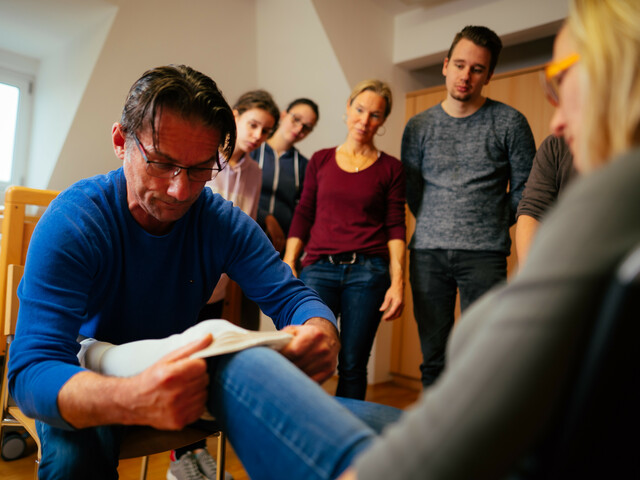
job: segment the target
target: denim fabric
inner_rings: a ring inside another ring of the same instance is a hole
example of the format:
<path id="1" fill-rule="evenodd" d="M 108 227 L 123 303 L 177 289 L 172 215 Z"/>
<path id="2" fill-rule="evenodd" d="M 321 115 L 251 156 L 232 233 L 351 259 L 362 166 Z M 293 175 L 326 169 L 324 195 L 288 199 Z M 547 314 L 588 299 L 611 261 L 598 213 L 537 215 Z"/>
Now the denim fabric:
<path id="1" fill-rule="evenodd" d="M 336 395 L 349 398 L 365 399 L 367 384 L 367 366 L 370 353 L 382 314 L 379 309 L 383 302 L 385 294 L 390 285 L 390 280 L 387 261 L 380 257 L 358 255 L 356 263 L 352 264 L 334 265 L 324 258 L 304 268 L 300 277 L 306 285 L 315 290 L 339 319 L 341 346 L 338 362 L 338 371 L 339 377 Z"/>
<path id="2" fill-rule="evenodd" d="M 117 471 L 120 443 L 126 427 L 120 426 L 106 426 L 69 431 L 50 426 L 36 420 L 36 428 L 42 447 L 41 461 L 39 465 L 38 478 L 42 480 L 83 480 L 89 478 L 100 480 L 107 480 L 118 479 Z"/>
<path id="3" fill-rule="evenodd" d="M 38 478 L 42 480 L 85 480 L 89 478 L 100 480 L 118 479 L 117 471 L 121 441 L 128 430 L 136 427 L 117 425 L 102 426 L 69 431 L 50 426 L 40 421 L 36 421 L 36 427 L 42 446 L 42 457 L 39 465 Z M 220 430 L 219 426 L 216 422 L 200 420 L 193 425 L 204 430 L 211 430 L 212 434 Z M 207 448 L 205 439 L 202 448 Z"/>
<path id="4" fill-rule="evenodd" d="M 350 465 L 355 456 L 367 448 L 383 425 L 398 420 L 401 410 L 372 403 L 332 397 L 291 363 L 275 352 L 265 348 L 254 348 L 237 354 L 218 357 L 219 366 L 211 381 L 214 386 L 209 409 L 220 421 L 222 427 L 252 480 L 281 479 L 302 479 L 309 480 L 334 478 Z"/>
<path id="5" fill-rule="evenodd" d="M 223 429 L 250 476 L 253 480 L 290 478 L 311 479 L 333 479 L 350 464 L 355 455 L 364 450 L 386 424 L 397 421 L 403 411 L 394 408 L 372 403 L 332 397 L 280 354 L 264 346 L 214 358 L 209 361 L 211 384 L 208 407 L 219 422 L 196 422 L 199 428 Z M 39 473 L 39 479 L 83 480 L 87 478 L 98 479 L 116 479 L 120 442 L 128 427 L 120 426 L 108 426 L 68 431 L 37 422 L 38 433 L 42 441 L 42 457 Z"/>
<path id="6" fill-rule="evenodd" d="M 456 290 L 459 289 L 462 312 L 477 299 L 497 284 L 506 279 L 506 257 L 502 252 L 454 250 L 410 250 L 410 279 L 413 297 L 414 313 L 418 327 L 423 358 L 423 362 L 420 367 L 423 387 L 427 387 L 435 381 L 444 368 L 446 343 L 454 323 L 454 316 L 456 296 Z"/>

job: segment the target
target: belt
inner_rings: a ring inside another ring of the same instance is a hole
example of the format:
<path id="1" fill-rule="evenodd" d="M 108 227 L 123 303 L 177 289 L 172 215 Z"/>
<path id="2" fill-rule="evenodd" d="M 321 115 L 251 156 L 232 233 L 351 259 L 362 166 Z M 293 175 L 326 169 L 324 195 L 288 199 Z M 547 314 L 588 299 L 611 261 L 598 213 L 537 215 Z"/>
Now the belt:
<path id="1" fill-rule="evenodd" d="M 343 253 L 331 255 L 327 255 L 325 258 L 332 264 L 337 265 L 350 265 L 356 263 L 357 259 L 357 255 L 356 252 L 350 252 L 346 253 Z"/>

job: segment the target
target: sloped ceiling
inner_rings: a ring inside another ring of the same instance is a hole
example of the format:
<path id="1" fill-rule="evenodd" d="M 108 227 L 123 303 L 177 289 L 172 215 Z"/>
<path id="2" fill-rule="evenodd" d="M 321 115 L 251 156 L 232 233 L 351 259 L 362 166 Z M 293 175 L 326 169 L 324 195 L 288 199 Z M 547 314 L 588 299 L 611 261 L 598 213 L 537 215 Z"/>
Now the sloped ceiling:
<path id="1" fill-rule="evenodd" d="M 61 48 L 71 39 L 81 35 L 90 26 L 95 24 L 105 17 L 105 12 L 113 10 L 113 3 L 105 0 L 0 0 L 0 48 L 9 51 L 33 58 L 40 59 Z"/>

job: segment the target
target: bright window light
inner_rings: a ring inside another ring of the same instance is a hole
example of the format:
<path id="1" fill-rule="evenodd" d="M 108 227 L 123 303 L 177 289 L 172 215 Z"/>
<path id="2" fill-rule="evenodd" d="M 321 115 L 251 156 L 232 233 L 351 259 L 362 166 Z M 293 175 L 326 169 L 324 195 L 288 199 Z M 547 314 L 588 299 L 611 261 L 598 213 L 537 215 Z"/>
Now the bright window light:
<path id="1" fill-rule="evenodd" d="M 14 86 L 0 83 L 0 105 L 3 105 L 0 109 L 0 182 L 9 182 L 11 178 L 15 141 L 16 126 L 19 97 L 19 89 Z"/>

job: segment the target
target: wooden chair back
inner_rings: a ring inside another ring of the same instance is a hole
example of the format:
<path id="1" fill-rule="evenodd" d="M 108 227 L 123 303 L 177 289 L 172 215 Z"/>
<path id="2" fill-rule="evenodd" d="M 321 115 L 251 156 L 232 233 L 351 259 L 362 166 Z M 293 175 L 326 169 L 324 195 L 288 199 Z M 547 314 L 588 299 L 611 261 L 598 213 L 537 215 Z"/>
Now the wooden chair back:
<path id="1" fill-rule="evenodd" d="M 41 455 L 41 445 L 36 432 L 35 421 L 22 413 L 19 408 L 12 403 L 8 393 L 7 368 L 10 351 L 8 347 L 5 353 L 5 362 L 3 370 L 2 383 L 0 393 L 0 439 L 2 439 L 2 432 L 5 427 L 11 427 L 20 426 L 24 428 L 35 441 L 38 449 L 38 460 Z M 24 271 L 24 267 L 20 265 L 9 265 L 7 269 L 6 283 L 7 287 L 5 298 L 5 334 L 11 338 L 15 333 L 15 329 L 17 320 L 18 308 L 17 288 Z"/>
<path id="2" fill-rule="evenodd" d="M 6 345 L 5 311 L 7 284 L 7 273 L 9 264 L 24 266 L 28 247 L 34 228 L 44 210 L 59 192 L 50 190 L 41 190 L 18 186 L 10 186 L 5 193 L 5 202 L 2 223 L 0 246 L 0 328 L 0 353 L 4 352 Z"/>

